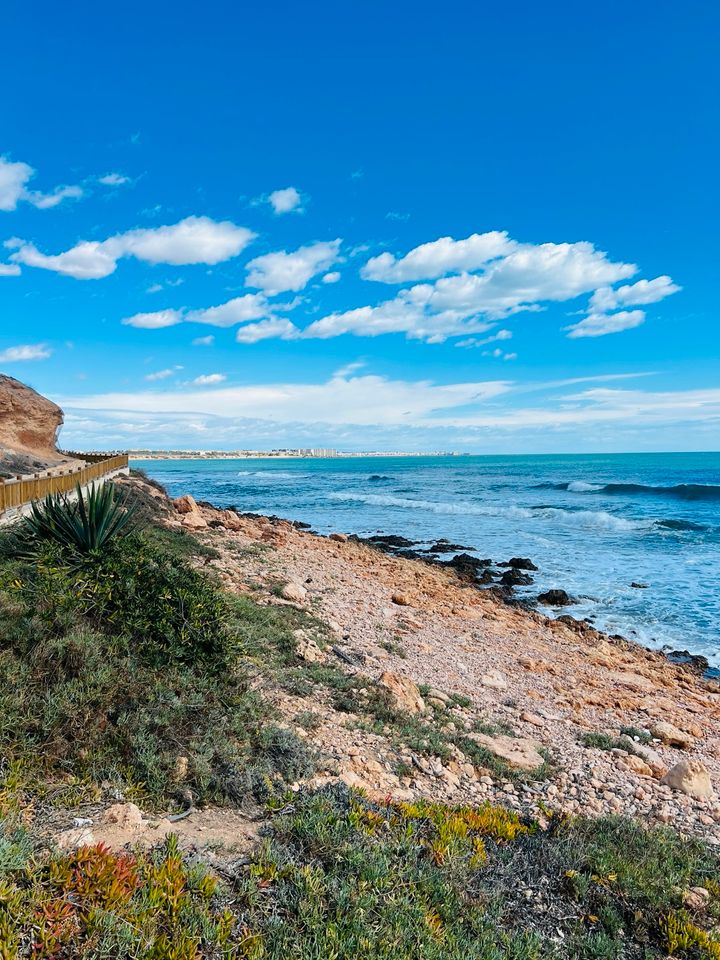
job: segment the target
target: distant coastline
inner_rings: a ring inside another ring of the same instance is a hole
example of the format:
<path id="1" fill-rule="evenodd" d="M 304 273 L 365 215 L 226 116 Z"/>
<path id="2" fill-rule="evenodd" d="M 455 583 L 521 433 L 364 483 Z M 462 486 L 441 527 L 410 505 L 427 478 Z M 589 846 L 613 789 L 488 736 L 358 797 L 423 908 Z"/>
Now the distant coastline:
<path id="1" fill-rule="evenodd" d="M 362 451 L 358 452 L 340 451 L 328 448 L 310 448 L 308 449 L 287 449 L 267 451 L 240 450 L 236 451 L 193 451 L 129 450 L 128 455 L 131 460 L 193 460 L 240 459 L 327 459 L 381 457 L 454 457 L 469 456 L 469 454 L 450 451 L 412 452 L 404 451 Z"/>

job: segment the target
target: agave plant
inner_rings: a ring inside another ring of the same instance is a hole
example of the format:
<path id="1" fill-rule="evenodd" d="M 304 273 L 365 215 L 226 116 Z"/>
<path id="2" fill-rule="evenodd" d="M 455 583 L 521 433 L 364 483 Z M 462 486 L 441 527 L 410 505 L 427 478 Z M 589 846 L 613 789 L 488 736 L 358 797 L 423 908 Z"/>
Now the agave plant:
<path id="1" fill-rule="evenodd" d="M 74 501 L 62 494 L 50 494 L 41 502 L 33 502 L 31 513 L 26 519 L 26 529 L 32 541 L 51 541 L 81 554 L 99 553 L 111 540 L 124 532 L 130 532 L 134 511 L 122 499 L 117 497 L 113 484 L 106 483 L 97 487 L 93 484 L 85 494 L 78 484 Z"/>

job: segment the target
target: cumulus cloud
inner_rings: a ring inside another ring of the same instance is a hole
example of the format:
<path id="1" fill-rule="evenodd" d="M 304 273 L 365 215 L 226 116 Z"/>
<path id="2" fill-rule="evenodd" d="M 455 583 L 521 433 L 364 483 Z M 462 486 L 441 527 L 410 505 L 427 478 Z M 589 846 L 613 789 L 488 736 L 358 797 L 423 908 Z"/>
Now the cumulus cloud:
<path id="1" fill-rule="evenodd" d="M 142 329 L 159 329 L 173 326 L 182 322 L 183 316 L 181 312 L 177 310 L 168 309 L 160 311 L 147 313 L 139 313 L 122 320 L 122 324 Z"/>
<path id="2" fill-rule="evenodd" d="M 197 346 L 212 346 L 215 341 L 214 335 L 209 335 L 207 336 L 199 337 L 192 339 L 192 345 Z"/>
<path id="3" fill-rule="evenodd" d="M 116 186 L 123 185 L 130 182 L 130 177 L 114 172 L 102 176 L 98 178 L 98 182 L 107 186 Z"/>
<path id="4" fill-rule="evenodd" d="M 285 318 L 273 317 L 255 323 L 251 323 L 238 329 L 235 340 L 239 343 L 250 344 L 267 339 L 279 338 L 285 340 L 297 339 L 300 335 L 300 330 L 290 321 Z"/>
<path id="5" fill-rule="evenodd" d="M 270 311 L 269 303 L 262 294 L 247 294 L 232 299 L 220 305 L 202 309 L 188 311 L 183 318 L 188 322 L 195 322 L 220 327 L 228 327 L 266 317 Z"/>
<path id="6" fill-rule="evenodd" d="M 0 211 L 14 211 L 20 202 L 27 202 L 40 209 L 48 209 L 56 206 L 66 199 L 76 199 L 83 196 L 83 189 L 79 186 L 58 186 L 48 193 L 29 189 L 28 185 L 37 172 L 27 163 L 10 161 L 7 157 L 0 156 Z"/>
<path id="7" fill-rule="evenodd" d="M 337 260 L 341 239 L 327 242 L 317 242 L 300 248 L 293 252 L 279 251 L 262 255 L 250 261 L 247 265 L 248 275 L 245 285 L 261 289 L 270 297 L 286 291 L 298 291 L 303 289 L 313 276 L 328 269 Z"/>
<path id="8" fill-rule="evenodd" d="M 16 239 L 6 242 L 6 246 L 16 251 L 9 257 L 14 262 L 49 270 L 79 279 L 98 279 L 113 274 L 120 258 L 133 257 L 148 263 L 179 265 L 202 264 L 214 265 L 236 256 L 256 237 L 254 233 L 229 221 L 216 221 L 204 216 L 191 216 L 173 225 L 132 230 L 109 238 L 104 241 L 82 241 L 63 253 L 52 255 L 43 254 L 31 243 Z"/>
<path id="9" fill-rule="evenodd" d="M 21 272 L 21 269 L 19 265 L 15 264 L 0 263 L 0 277 L 20 276 Z"/>
<path id="10" fill-rule="evenodd" d="M 336 271 L 326 273 L 321 279 L 322 284 L 333 284 L 338 282 L 341 278 L 341 273 Z"/>
<path id="11" fill-rule="evenodd" d="M 449 337 L 486 332 L 496 322 L 521 311 L 540 311 L 547 302 L 565 302 L 631 276 L 638 270 L 634 264 L 614 262 L 588 242 L 531 245 L 514 243 L 503 234 L 492 234 L 501 239 L 508 253 L 489 259 L 481 273 L 462 273 L 441 277 L 434 282 L 417 284 L 399 292 L 394 299 L 324 317 L 310 325 L 304 332 L 304 336 L 326 338 L 348 333 L 365 336 L 375 336 L 387 333 L 403 333 L 410 339 L 423 339 L 429 342 L 441 342 Z M 440 249 L 441 257 L 431 264 L 422 247 L 415 250 L 423 252 L 407 269 L 418 272 L 422 269 L 428 272 L 459 263 L 460 254 L 444 243 Z M 476 244 L 460 248 L 469 263 L 471 255 L 480 258 L 480 248 Z M 383 261 L 382 270 L 395 271 L 395 265 L 406 269 L 404 257 L 397 265 Z"/>
<path id="12" fill-rule="evenodd" d="M 153 372 L 145 375 L 144 380 L 151 382 L 158 381 L 169 378 L 174 375 L 176 371 L 182 369 L 182 367 L 176 367 L 172 368 L 168 368 Z"/>
<path id="13" fill-rule="evenodd" d="M 477 338 L 469 338 L 456 342 L 455 346 L 459 348 L 471 348 L 483 346 L 493 342 L 507 340 L 511 339 L 513 335 L 511 331 L 506 329 L 502 329 L 493 335 L 481 339 Z"/>
<path id="14" fill-rule="evenodd" d="M 619 332 L 637 327 L 643 324 L 645 320 L 645 313 L 641 309 L 631 311 L 622 311 L 612 314 L 601 314 L 591 313 L 583 320 L 566 328 L 569 338 L 578 338 L 597 337 Z"/>
<path id="15" fill-rule="evenodd" d="M 211 374 L 201 375 L 195 378 L 192 382 L 194 385 L 203 386 L 220 383 L 226 380 L 226 376 L 221 373 L 213 373 Z"/>
<path id="16" fill-rule="evenodd" d="M 655 303 L 676 292 L 680 291 L 681 287 L 673 283 L 669 276 L 664 275 L 651 280 L 642 279 L 630 285 L 621 286 L 615 289 L 608 287 L 603 287 L 595 291 L 590 301 L 590 311 L 596 313 L 606 312 L 621 306 L 628 306 L 645 305 Z"/>
<path id="17" fill-rule="evenodd" d="M 448 272 L 461 272 L 477 270 L 496 257 L 508 255 L 517 245 L 503 232 L 494 231 L 482 234 L 474 234 L 463 240 L 455 240 L 451 237 L 446 237 L 418 246 L 399 259 L 387 252 L 370 259 L 361 270 L 363 278 L 388 283 L 401 283 L 416 280 L 437 278 Z"/>
<path id="18" fill-rule="evenodd" d="M 267 198 L 275 213 L 279 215 L 294 212 L 299 213 L 303 212 L 303 199 L 301 193 L 294 187 L 289 187 L 272 191 Z"/>
<path id="19" fill-rule="evenodd" d="M 6 348 L 0 352 L 0 363 L 5 363 L 46 359 L 50 357 L 53 352 L 44 344 L 25 344 Z"/>

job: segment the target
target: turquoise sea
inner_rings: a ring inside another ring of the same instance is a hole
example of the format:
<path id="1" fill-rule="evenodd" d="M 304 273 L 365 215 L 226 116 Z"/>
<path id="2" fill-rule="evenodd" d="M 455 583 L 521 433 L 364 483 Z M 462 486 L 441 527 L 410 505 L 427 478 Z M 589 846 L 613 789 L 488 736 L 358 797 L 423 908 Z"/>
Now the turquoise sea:
<path id="1" fill-rule="evenodd" d="M 426 545 L 442 537 L 473 548 L 471 552 L 500 562 L 514 556 L 530 557 L 539 566 L 534 585 L 516 590 L 517 595 L 532 597 L 548 587 L 562 587 L 580 600 L 565 612 L 590 619 L 598 628 L 633 638 L 649 646 L 683 649 L 706 656 L 712 667 L 720 668 L 720 453 L 678 454 L 555 455 L 551 456 L 368 457 L 325 459 L 289 459 L 138 461 L 133 463 L 167 486 L 173 497 L 187 492 L 218 505 L 308 522 L 320 533 L 399 534 Z M 631 587 L 632 582 L 648 585 L 644 590 Z"/>

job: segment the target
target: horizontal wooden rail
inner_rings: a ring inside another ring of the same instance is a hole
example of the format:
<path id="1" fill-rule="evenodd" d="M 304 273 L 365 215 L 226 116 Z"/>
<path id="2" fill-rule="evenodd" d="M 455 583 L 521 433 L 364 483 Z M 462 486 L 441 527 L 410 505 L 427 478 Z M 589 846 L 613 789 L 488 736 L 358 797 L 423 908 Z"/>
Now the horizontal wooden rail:
<path id="1" fill-rule="evenodd" d="M 119 454 L 79 467 L 55 470 L 49 473 L 0 481 L 0 516 L 8 509 L 20 507 L 33 501 L 44 498 L 47 494 L 62 493 L 74 490 L 78 485 L 82 487 L 108 474 L 128 467 L 128 454 Z"/>

